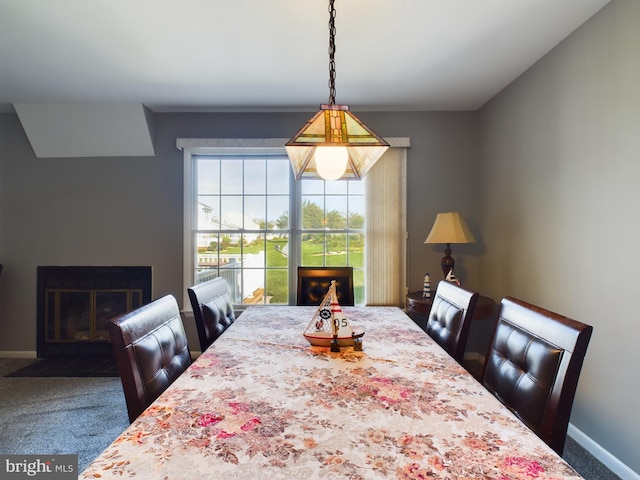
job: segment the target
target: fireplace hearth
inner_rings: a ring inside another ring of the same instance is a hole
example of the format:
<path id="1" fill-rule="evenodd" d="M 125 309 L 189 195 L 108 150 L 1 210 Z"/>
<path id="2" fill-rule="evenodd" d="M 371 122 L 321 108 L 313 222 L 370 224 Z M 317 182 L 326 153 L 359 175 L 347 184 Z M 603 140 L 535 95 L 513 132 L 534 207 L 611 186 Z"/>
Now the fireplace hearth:
<path id="1" fill-rule="evenodd" d="M 105 323 L 108 319 L 137 308 L 151 301 L 151 267 L 145 266 L 42 266 L 37 268 L 37 357 L 42 358 L 108 358 L 113 356 L 108 332 Z"/>

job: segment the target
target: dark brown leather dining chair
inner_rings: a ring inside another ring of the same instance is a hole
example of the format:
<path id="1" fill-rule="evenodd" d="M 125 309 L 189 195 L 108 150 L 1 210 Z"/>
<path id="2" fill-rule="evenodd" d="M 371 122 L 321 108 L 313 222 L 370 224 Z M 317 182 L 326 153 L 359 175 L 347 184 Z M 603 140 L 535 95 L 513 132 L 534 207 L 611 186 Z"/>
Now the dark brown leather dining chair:
<path id="1" fill-rule="evenodd" d="M 497 324 L 487 354 L 482 374 L 482 383 L 525 424 L 561 456 L 563 451 L 573 402 L 582 365 L 593 327 L 508 296 L 501 301 Z"/>
<path id="2" fill-rule="evenodd" d="M 318 306 L 328 291 L 332 280 L 336 280 L 336 292 L 341 306 L 354 306 L 353 267 L 305 267 L 299 266 L 297 272 L 297 299 L 296 301 L 298 306 Z"/>
<path id="3" fill-rule="evenodd" d="M 444 280 L 439 282 L 433 299 L 425 330 L 427 334 L 431 337 L 461 364 L 463 363 L 465 348 L 475 307 L 480 294 Z"/>
<path id="4" fill-rule="evenodd" d="M 130 422 L 134 421 L 191 363 L 191 358 L 187 340 L 176 299 L 171 295 L 167 295 L 135 310 L 107 321 L 107 327 L 109 331 L 113 350 L 121 378 Z"/>
<path id="5" fill-rule="evenodd" d="M 235 320 L 235 315 L 231 298 L 226 280 L 221 277 L 195 285 L 187 289 L 191 304 L 198 333 L 201 352 L 204 352 Z"/>

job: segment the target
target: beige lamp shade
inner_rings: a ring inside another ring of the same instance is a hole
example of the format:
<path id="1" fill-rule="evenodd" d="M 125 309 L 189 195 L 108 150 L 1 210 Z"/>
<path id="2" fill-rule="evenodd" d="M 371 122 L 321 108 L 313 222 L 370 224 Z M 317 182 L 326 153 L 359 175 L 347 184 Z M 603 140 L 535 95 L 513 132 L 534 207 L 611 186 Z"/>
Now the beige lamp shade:
<path id="1" fill-rule="evenodd" d="M 470 231 L 464 219 L 460 213 L 456 212 L 447 212 L 438 214 L 431 230 L 424 242 L 425 244 L 436 243 L 446 243 L 445 254 L 441 261 L 441 267 L 445 278 L 455 265 L 454 259 L 451 255 L 450 243 L 473 243 L 477 241 Z"/>
<path id="2" fill-rule="evenodd" d="M 473 243 L 477 241 L 470 231 L 464 219 L 460 213 L 456 212 L 449 212 L 445 213 L 438 213 L 432 229 L 424 241 L 425 244 L 434 243 Z"/>

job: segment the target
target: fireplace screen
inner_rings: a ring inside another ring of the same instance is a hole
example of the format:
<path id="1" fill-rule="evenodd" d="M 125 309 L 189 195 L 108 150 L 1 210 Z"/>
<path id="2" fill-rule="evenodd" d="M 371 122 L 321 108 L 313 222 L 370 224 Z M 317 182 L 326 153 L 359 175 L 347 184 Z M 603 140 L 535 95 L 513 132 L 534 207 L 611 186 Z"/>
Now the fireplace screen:
<path id="1" fill-rule="evenodd" d="M 96 357 L 111 356 L 111 350 L 109 334 L 106 328 L 106 321 L 150 302 L 151 280 L 151 267 L 38 267 L 38 357 L 92 356 Z"/>
<path id="2" fill-rule="evenodd" d="M 46 342 L 109 341 L 108 331 L 104 327 L 107 320 L 142 306 L 142 290 L 56 290 L 48 289 L 46 293 L 45 326 L 46 336 Z"/>

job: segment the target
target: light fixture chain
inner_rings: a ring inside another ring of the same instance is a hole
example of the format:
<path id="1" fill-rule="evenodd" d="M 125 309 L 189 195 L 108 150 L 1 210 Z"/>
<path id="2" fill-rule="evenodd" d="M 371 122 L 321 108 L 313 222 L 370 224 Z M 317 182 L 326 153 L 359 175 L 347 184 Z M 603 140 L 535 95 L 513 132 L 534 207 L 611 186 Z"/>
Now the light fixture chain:
<path id="1" fill-rule="evenodd" d="M 335 104 L 335 98 L 336 94 L 335 85 L 335 79 L 336 75 L 335 68 L 335 61 L 334 57 L 336 48 L 335 43 L 335 33 L 336 35 L 335 21 L 336 11 L 334 5 L 334 0 L 330 0 L 329 5 L 329 12 L 330 16 L 329 23 L 329 31 L 330 35 L 329 44 L 329 95 L 329 104 L 331 105 Z"/>

